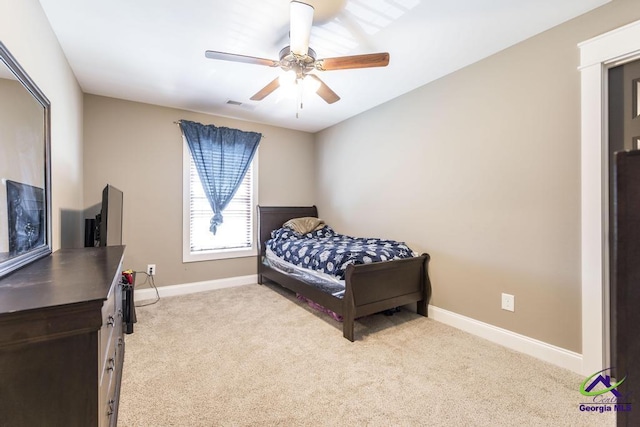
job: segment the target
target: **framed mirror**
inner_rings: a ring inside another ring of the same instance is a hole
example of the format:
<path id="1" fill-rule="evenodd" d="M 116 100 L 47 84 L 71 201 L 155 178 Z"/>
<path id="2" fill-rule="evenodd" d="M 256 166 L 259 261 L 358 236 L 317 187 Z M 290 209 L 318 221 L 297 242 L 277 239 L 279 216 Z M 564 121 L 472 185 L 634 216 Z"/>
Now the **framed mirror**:
<path id="1" fill-rule="evenodd" d="M 51 253 L 51 215 L 50 152 L 50 102 L 30 78 L 1 41 L 0 44 L 0 278 L 11 272 Z"/>

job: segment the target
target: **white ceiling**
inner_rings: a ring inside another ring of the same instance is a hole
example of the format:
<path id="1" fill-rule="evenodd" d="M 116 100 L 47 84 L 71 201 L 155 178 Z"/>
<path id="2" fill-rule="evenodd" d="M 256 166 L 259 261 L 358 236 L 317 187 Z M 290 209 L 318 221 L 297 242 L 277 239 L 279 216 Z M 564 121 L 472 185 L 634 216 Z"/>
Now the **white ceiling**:
<path id="1" fill-rule="evenodd" d="M 304 95 L 304 107 L 296 119 L 296 103 L 278 90 L 260 102 L 248 99 L 282 72 L 279 68 L 207 59 L 204 50 L 213 50 L 278 60 L 279 50 L 288 44 L 289 0 L 112 0 L 104 1 L 69 0 L 39 0 L 84 92 L 88 93 L 236 118 L 311 132 L 316 132 L 376 106 L 608 2 L 604 0 L 311 0 L 316 10 L 310 45 L 320 58 L 378 52 L 390 52 L 389 67 L 319 72 L 319 77 L 342 98 L 331 106 L 313 93 Z M 226 104 L 230 100 L 241 102 L 240 106 Z"/>

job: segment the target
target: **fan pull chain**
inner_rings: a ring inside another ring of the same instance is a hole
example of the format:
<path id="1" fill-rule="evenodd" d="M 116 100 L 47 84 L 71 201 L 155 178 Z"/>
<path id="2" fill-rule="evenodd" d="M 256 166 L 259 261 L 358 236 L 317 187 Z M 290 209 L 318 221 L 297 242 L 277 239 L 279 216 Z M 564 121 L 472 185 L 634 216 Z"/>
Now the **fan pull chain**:
<path id="1" fill-rule="evenodd" d="M 298 86 L 297 91 L 298 98 L 296 101 L 296 119 L 300 118 L 299 117 L 299 113 L 303 108 L 303 87 L 302 80 L 300 79 L 296 79 L 296 85 Z"/>

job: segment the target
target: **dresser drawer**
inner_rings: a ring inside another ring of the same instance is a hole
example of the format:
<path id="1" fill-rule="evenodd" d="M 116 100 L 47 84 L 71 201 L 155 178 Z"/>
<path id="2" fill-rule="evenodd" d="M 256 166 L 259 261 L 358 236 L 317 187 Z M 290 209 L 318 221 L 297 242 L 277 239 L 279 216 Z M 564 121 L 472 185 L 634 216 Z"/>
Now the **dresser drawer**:
<path id="1" fill-rule="evenodd" d="M 102 359 L 104 356 L 110 339 L 116 325 L 115 296 L 115 292 L 110 292 L 108 299 L 104 302 L 102 310 L 102 325 L 99 334 L 100 343 L 99 354 Z"/>
<path id="2" fill-rule="evenodd" d="M 101 380 L 99 392 L 99 426 L 107 426 L 114 425 L 116 415 L 118 398 L 117 394 L 118 384 L 120 380 L 124 354 L 124 337 L 120 336 L 115 339 L 113 349 L 113 353 L 108 353 L 107 362 L 101 376 Z"/>
<path id="3" fill-rule="evenodd" d="M 119 356 L 118 352 L 119 346 L 114 345 L 112 350 L 106 358 L 107 362 L 104 366 L 104 368 L 101 374 L 100 389 L 100 393 L 99 393 L 101 401 L 107 401 L 103 398 L 107 396 L 107 392 L 116 375 L 115 376 L 117 369 L 119 360 Z"/>
<path id="4" fill-rule="evenodd" d="M 102 386 L 105 382 L 109 382 L 112 375 L 116 367 L 117 361 L 117 357 L 116 353 L 118 348 L 117 343 L 118 337 L 113 335 L 106 352 L 102 358 L 104 361 L 99 367 L 99 385 Z"/>
<path id="5" fill-rule="evenodd" d="M 122 285 L 119 283 L 114 283 L 108 297 L 103 304 L 102 313 L 102 326 L 99 332 L 99 367 L 105 363 L 105 356 L 107 353 L 107 349 L 115 336 L 121 336 L 123 328 L 122 324 L 123 320 L 122 299 Z"/>

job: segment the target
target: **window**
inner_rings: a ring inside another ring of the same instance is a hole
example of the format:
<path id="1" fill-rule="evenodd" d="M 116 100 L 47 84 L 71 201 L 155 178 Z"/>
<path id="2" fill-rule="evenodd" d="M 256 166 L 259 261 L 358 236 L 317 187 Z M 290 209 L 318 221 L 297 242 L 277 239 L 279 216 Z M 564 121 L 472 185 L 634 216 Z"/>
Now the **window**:
<path id="1" fill-rule="evenodd" d="M 183 143 L 183 192 L 184 196 L 183 205 L 183 262 L 188 262 L 240 257 L 253 256 L 257 254 L 256 248 L 254 220 L 257 189 L 257 152 L 250 167 L 233 199 L 223 212 L 224 222 L 219 227 L 215 235 L 209 231 L 210 221 L 213 214 L 211 208 L 202 188 L 198 174 L 187 144 Z"/>

